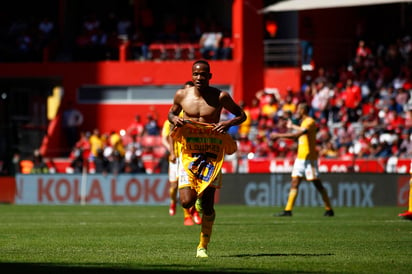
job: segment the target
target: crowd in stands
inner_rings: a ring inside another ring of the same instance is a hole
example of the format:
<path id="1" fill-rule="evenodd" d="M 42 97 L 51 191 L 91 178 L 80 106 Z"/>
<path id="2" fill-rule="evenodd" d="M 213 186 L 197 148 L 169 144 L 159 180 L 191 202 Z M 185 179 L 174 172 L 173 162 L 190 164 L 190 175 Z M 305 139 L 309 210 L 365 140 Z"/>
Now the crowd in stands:
<path id="1" fill-rule="evenodd" d="M 98 129 L 94 129 L 92 133 L 86 132 L 82 132 L 79 140 L 74 146 L 70 156 L 71 164 L 67 172 L 70 173 L 81 173 L 85 167 L 90 171 L 91 164 L 93 172 L 101 174 L 140 173 L 163 173 L 167 172 L 167 168 L 168 156 L 166 148 L 162 145 L 160 136 L 161 128 L 155 113 L 148 113 L 146 122 L 143 122 L 140 115 L 136 115 L 132 123 L 128 126 L 127 130 L 121 131 L 114 130 L 109 133 L 102 134 Z M 152 166 L 148 167 L 146 162 L 152 162 Z"/>
<path id="2" fill-rule="evenodd" d="M 411 63 L 412 45 L 409 36 L 405 36 L 387 45 L 379 45 L 374 49 L 370 48 L 364 41 L 360 41 L 353 60 L 349 60 L 348 65 L 337 70 L 326 70 L 320 66 L 314 76 L 308 76 L 299 91 L 288 90 L 284 97 L 275 89 L 267 89 L 259 92 L 249 106 L 244 106 L 249 118 L 246 122 L 241 125 L 235 136 L 239 139 L 239 156 L 243 158 L 260 157 L 279 157 L 294 158 L 296 153 L 296 142 L 289 140 L 278 140 L 274 143 L 270 136 L 271 132 L 279 132 L 286 131 L 286 119 L 294 119 L 293 114 L 297 104 L 301 102 L 307 103 L 311 108 L 310 115 L 315 118 L 319 129 L 317 135 L 319 157 L 342 159 L 367 158 L 382 158 L 387 159 L 391 157 L 406 158 L 412 157 L 412 69 Z"/>
<path id="3" fill-rule="evenodd" d="M 167 173 L 168 169 L 168 153 L 161 140 L 161 127 L 155 112 L 147 113 L 147 121 L 142 121 L 141 116 L 137 114 L 126 130 L 113 130 L 109 133 L 101 133 L 99 129 L 95 128 L 92 132 L 82 131 L 79 138 L 72 148 L 68 159 L 70 163 L 65 168 L 63 172 L 76 174 L 87 172 L 106 175 L 111 174 L 115 175 L 123 173 L 129 173 L 134 174 Z M 45 174 L 58 172 L 53 159 L 44 159 L 39 150 L 35 150 L 31 159 L 26 159 L 20 160 L 17 154 L 13 160 L 16 172 L 28 174 Z"/>
<path id="4" fill-rule="evenodd" d="M 34 61 L 39 62 L 43 60 L 44 56 L 44 50 L 55 46 L 57 39 L 57 30 L 55 22 L 48 16 L 41 17 L 17 18 L 10 22 L 9 21 L 7 26 L 0 26 L 0 62 L 23 62 Z"/>
<path id="5" fill-rule="evenodd" d="M 320 157 L 333 159 L 352 160 L 356 158 L 387 159 L 391 157 L 412 158 L 412 80 L 411 59 L 412 45 L 409 37 L 404 37 L 385 47 L 370 48 L 362 41 L 349 64 L 339 70 L 329 70 L 319 67 L 313 76 L 308 76 L 299 90 L 288 89 L 285 94 L 274 88 L 267 88 L 257 92 L 250 104 L 240 103 L 247 114 L 247 120 L 239 126 L 233 127 L 228 131 L 238 143 L 237 159 L 278 158 L 294 159 L 298 145 L 292 140 L 285 139 L 273 141 L 270 137 L 272 132 L 284 132 L 288 130 L 286 124 L 289 119 L 296 123 L 294 115 L 297 104 L 304 102 L 310 106 L 310 115 L 315 118 L 318 125 L 317 142 Z M 88 164 L 93 164 L 95 173 L 156 173 L 167 172 L 167 151 L 161 142 L 161 127 L 162 121 L 158 121 L 154 108 L 147 116 L 144 123 L 138 114 L 125 132 L 114 131 L 102 135 L 97 128 L 91 133 L 83 132 L 74 147 L 70 157 L 72 162 L 69 172 L 78 173 Z M 38 161 L 39 155 L 35 155 L 37 165 L 41 167 L 32 170 L 39 172 L 45 168 Z M 221 120 L 229 119 L 231 114 L 223 110 Z M 145 164 L 149 161 L 156 163 L 148 170 Z"/>
<path id="6" fill-rule="evenodd" d="M 232 52 L 232 43 L 230 31 L 226 30 L 214 21 L 207 20 L 201 17 L 192 17 L 166 18 L 162 25 L 154 21 L 152 10 L 141 8 L 138 21 L 132 16 L 110 12 L 104 15 L 99 15 L 93 11 L 86 13 L 81 22 L 77 22 L 77 27 L 71 41 L 62 38 L 55 20 L 50 17 L 17 18 L 0 28 L 5 39 L 0 40 L 1 55 L 0 62 L 41 61 L 45 58 L 52 59 L 70 59 L 74 61 L 88 61 L 119 60 L 119 50 L 122 45 L 126 46 L 126 56 L 127 60 L 182 59 L 193 59 L 197 58 L 212 59 L 230 59 Z"/>

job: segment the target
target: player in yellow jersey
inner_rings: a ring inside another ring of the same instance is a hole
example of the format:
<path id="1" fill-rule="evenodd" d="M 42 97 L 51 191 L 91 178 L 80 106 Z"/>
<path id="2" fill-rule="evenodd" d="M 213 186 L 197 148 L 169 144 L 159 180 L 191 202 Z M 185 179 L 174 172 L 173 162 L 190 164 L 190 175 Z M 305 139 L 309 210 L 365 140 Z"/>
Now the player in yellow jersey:
<path id="1" fill-rule="evenodd" d="M 327 192 L 322 183 L 319 177 L 318 164 L 318 153 L 316 149 L 316 133 L 317 129 L 315 121 L 312 117 L 309 116 L 309 105 L 302 103 L 298 105 L 295 117 L 301 121 L 300 126 L 294 124 L 290 121 L 288 121 L 288 128 L 292 129 L 292 132 L 282 133 L 275 133 L 271 134 L 271 138 L 275 140 L 279 138 L 287 138 L 298 139 L 298 146 L 297 157 L 295 160 L 291 175 L 292 179 L 287 203 L 284 211 L 276 216 L 292 216 L 292 212 L 298 193 L 300 183 L 304 178 L 313 183 L 317 190 L 321 195 L 324 202 L 325 208 L 324 216 L 334 216 L 334 212 L 331 205 Z"/>
<path id="2" fill-rule="evenodd" d="M 408 209 L 404 212 L 399 214 L 398 216 L 403 218 L 406 219 L 412 220 L 412 160 L 411 162 L 410 167 L 410 171 L 409 188 Z"/>
<path id="3" fill-rule="evenodd" d="M 203 60 L 200 60 L 193 63 L 192 68 L 192 80 L 194 84 L 193 88 L 179 89 L 176 93 L 168 117 L 170 122 L 177 127 L 181 127 L 185 130 L 178 132 L 176 137 L 181 139 L 187 137 L 186 133 L 190 132 L 189 126 L 197 128 L 198 132 L 204 132 L 204 140 L 194 137 L 190 140 L 186 138 L 184 142 L 186 146 L 195 145 L 192 147 L 188 147 L 181 149 L 187 152 L 191 149 L 205 149 L 205 153 L 199 153 L 199 159 L 192 162 L 190 159 L 182 159 L 185 176 L 179 178 L 179 196 L 181 205 L 185 208 L 189 208 L 193 206 L 199 196 L 201 196 L 202 216 L 202 223 L 200 237 L 200 241 L 197 247 L 196 257 L 204 258 L 208 257 L 207 249 L 210 239 L 215 218 L 214 199 L 217 184 L 221 178 L 220 173 L 213 167 L 219 168 L 219 166 L 215 166 L 209 162 L 211 157 L 215 158 L 215 163 L 219 163 L 217 159 L 221 159 L 221 153 L 224 153 L 223 146 L 217 146 L 206 143 L 217 142 L 218 134 L 225 134 L 231 126 L 238 125 L 245 121 L 246 117 L 245 113 L 239 105 L 235 103 L 229 93 L 208 85 L 212 76 L 209 63 Z M 221 112 L 223 108 L 234 114 L 234 118 L 224 121 L 220 121 Z M 206 187 L 196 188 L 199 176 L 209 183 Z M 213 176 L 209 178 L 202 172 L 212 167 Z M 179 117 L 180 111 L 184 111 L 184 118 Z M 207 125 L 201 125 L 197 123 L 209 124 Z M 190 120 L 193 124 L 187 122 Z M 196 141 L 205 141 L 200 143 Z M 197 155 L 192 155 L 192 158 Z"/>

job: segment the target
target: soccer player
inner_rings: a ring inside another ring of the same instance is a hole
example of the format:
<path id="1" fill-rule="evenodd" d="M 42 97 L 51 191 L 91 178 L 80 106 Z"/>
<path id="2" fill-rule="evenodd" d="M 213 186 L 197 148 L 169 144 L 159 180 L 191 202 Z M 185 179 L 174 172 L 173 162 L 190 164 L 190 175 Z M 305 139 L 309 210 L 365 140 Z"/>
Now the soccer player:
<path id="1" fill-rule="evenodd" d="M 299 186 L 303 178 L 313 183 L 317 190 L 321 195 L 324 202 L 325 208 L 324 216 L 334 216 L 334 212 L 331 205 L 327 192 L 322 183 L 319 177 L 319 173 L 317 164 L 318 158 L 318 154 L 316 150 L 316 129 L 317 131 L 315 120 L 309 116 L 309 106 L 304 103 L 300 103 L 297 108 L 296 115 L 300 122 L 299 126 L 294 124 L 289 119 L 288 123 L 288 127 L 291 131 L 284 133 L 272 133 L 270 137 L 274 140 L 281 138 L 287 138 L 298 139 L 298 146 L 297 157 L 295 160 L 291 175 L 292 179 L 287 203 L 284 211 L 276 216 L 292 216 L 292 212 L 296 198 L 297 198 Z"/>
<path id="2" fill-rule="evenodd" d="M 170 200 L 169 213 L 173 217 L 176 213 L 177 196 L 178 184 L 178 180 L 179 160 L 178 160 L 180 148 L 177 142 L 174 142 L 170 136 L 171 128 L 172 126 L 168 120 L 166 120 L 163 125 L 162 132 L 162 142 L 164 146 L 165 146 L 169 153 L 169 165 L 168 172 L 170 189 L 169 187 Z M 201 224 L 202 220 L 198 212 L 196 210 L 194 205 L 189 209 L 183 208 L 184 218 L 184 225 L 189 226 L 196 224 Z M 188 80 L 182 88 L 186 88 L 193 87 L 193 82 Z M 179 116 L 183 116 L 183 112 L 181 112 Z"/>
<path id="3" fill-rule="evenodd" d="M 410 171 L 409 188 L 409 201 L 408 210 L 405 211 L 405 212 L 398 214 L 399 217 L 403 217 L 405 219 L 412 220 L 412 162 L 411 160 Z"/>
<path id="4" fill-rule="evenodd" d="M 207 250 L 210 240 L 215 217 L 214 201 L 215 191 L 221 185 L 221 166 L 224 159 L 224 154 L 230 154 L 236 151 L 236 143 L 226 132 L 232 126 L 241 124 L 246 119 L 246 115 L 240 106 L 234 102 L 229 93 L 210 86 L 209 82 L 212 77 L 209 62 L 202 60 L 198 60 L 192 64 L 192 79 L 194 87 L 178 90 L 174 97 L 173 104 L 168 115 L 169 120 L 175 127 L 172 133 L 172 137 L 183 145 L 180 157 L 181 164 L 179 176 L 179 196 L 181 205 L 185 208 L 189 208 L 193 206 L 198 198 L 200 198 L 202 211 L 202 221 L 200 239 L 197 249 L 196 257 L 208 258 Z M 224 121 L 220 121 L 221 112 L 223 108 L 234 114 L 234 118 Z M 185 112 L 183 118 L 179 117 L 181 111 Z"/>

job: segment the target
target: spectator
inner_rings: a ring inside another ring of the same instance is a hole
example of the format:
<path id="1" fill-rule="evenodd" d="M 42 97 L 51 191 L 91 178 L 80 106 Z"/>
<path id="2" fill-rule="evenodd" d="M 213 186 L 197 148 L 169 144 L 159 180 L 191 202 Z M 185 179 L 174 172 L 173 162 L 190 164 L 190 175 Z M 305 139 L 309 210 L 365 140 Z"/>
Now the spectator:
<path id="1" fill-rule="evenodd" d="M 98 29 L 102 26 L 100 26 L 100 21 L 97 17 L 97 15 L 93 12 L 92 12 L 85 16 L 82 26 L 88 33 L 93 33 Z"/>
<path id="2" fill-rule="evenodd" d="M 395 99 L 398 105 L 404 106 L 408 103 L 411 98 L 410 94 L 402 87 L 397 89 L 397 93 Z M 403 110 L 405 110 L 404 108 Z"/>
<path id="3" fill-rule="evenodd" d="M 18 58 L 21 61 L 33 61 L 34 59 L 34 54 L 35 50 L 34 43 L 34 38 L 32 34 L 27 30 L 23 30 L 17 37 L 16 42 L 16 46 L 17 50 Z"/>
<path id="4" fill-rule="evenodd" d="M 403 129 L 403 128 L 405 124 L 405 119 L 401 116 L 399 115 L 397 111 L 393 109 L 389 109 L 386 116 L 385 117 L 384 122 L 388 129 L 392 130 L 399 129 Z"/>
<path id="5" fill-rule="evenodd" d="M 405 122 L 404 126 L 406 130 L 410 133 L 412 133 L 412 107 L 411 105 L 407 105 L 406 107 L 405 105 L 406 110 L 405 117 Z"/>
<path id="6" fill-rule="evenodd" d="M 359 138 L 355 139 L 353 144 L 353 148 L 355 155 L 360 158 L 368 158 L 371 156 L 372 152 L 370 136 L 369 132 L 365 130 L 363 130 L 360 134 Z"/>
<path id="7" fill-rule="evenodd" d="M 252 120 L 251 116 L 250 109 L 244 101 L 241 101 L 239 104 L 244 111 L 246 115 L 246 119 L 240 126 L 239 124 L 238 134 L 241 135 L 248 135 L 250 132 L 252 124 Z"/>
<path id="8" fill-rule="evenodd" d="M 79 140 L 77 141 L 74 147 L 81 150 L 82 151 L 84 156 L 86 159 L 90 158 L 91 151 L 91 147 L 89 139 L 90 137 L 90 133 L 88 132 L 81 131 Z"/>
<path id="9" fill-rule="evenodd" d="M 160 136 L 160 127 L 157 120 L 156 120 L 152 114 L 148 114 L 147 117 L 147 121 L 144 126 L 144 131 L 143 135 L 156 136 Z"/>
<path id="10" fill-rule="evenodd" d="M 323 67 L 319 67 L 317 71 L 317 75 L 314 78 L 313 83 L 317 83 L 321 82 L 325 83 L 325 85 L 329 83 L 329 78 L 327 74 L 326 69 Z"/>
<path id="11" fill-rule="evenodd" d="M 38 27 L 38 33 L 37 37 L 40 50 L 41 49 L 48 46 L 53 38 L 55 29 L 54 21 L 53 23 L 48 16 L 46 16 L 39 22 Z"/>
<path id="12" fill-rule="evenodd" d="M 132 31 L 132 23 L 130 19 L 127 15 L 122 15 L 118 21 L 117 24 L 117 32 L 119 40 L 124 41 L 129 41 Z"/>
<path id="13" fill-rule="evenodd" d="M 328 119 L 329 113 L 328 114 L 329 100 L 330 89 L 326 86 L 326 82 L 325 82 L 321 80 L 313 87 L 313 96 L 311 104 L 311 113 L 310 113 L 312 117 L 316 118 L 316 120 L 324 119 Z"/>
<path id="14" fill-rule="evenodd" d="M 13 154 L 10 167 L 10 175 L 15 175 L 21 173 L 22 173 L 21 166 L 21 156 L 19 152 L 17 151 L 16 150 Z M 29 163 L 30 167 L 29 166 L 30 170 L 31 170 L 33 163 Z"/>
<path id="15" fill-rule="evenodd" d="M 261 109 L 261 114 L 264 116 L 268 117 L 268 119 L 273 119 L 276 115 L 279 108 L 279 106 L 278 101 L 275 96 L 272 96 L 267 104 L 264 104 Z"/>
<path id="16" fill-rule="evenodd" d="M 296 105 L 298 102 L 298 100 L 294 98 L 293 92 L 292 90 L 288 90 L 284 100 L 285 101 L 281 102 L 281 110 L 285 112 L 286 111 L 288 111 L 292 113 L 295 113 L 296 109 Z"/>
<path id="17" fill-rule="evenodd" d="M 233 43 L 232 38 L 230 33 L 226 32 L 225 32 L 223 36 L 221 46 L 220 59 L 223 60 L 228 60 L 232 59 Z"/>
<path id="18" fill-rule="evenodd" d="M 358 120 L 359 116 L 358 110 L 360 110 L 360 105 L 362 100 L 361 91 L 359 86 L 354 84 L 352 79 L 347 79 L 345 88 L 341 95 L 343 99 L 345 107 L 346 107 L 349 122 L 355 122 Z"/>
<path id="19" fill-rule="evenodd" d="M 254 154 L 254 158 L 266 158 L 270 156 L 271 154 L 271 149 L 267 140 L 266 136 L 262 134 L 258 134 L 258 135 L 254 143 L 254 149 L 255 147 Z"/>
<path id="20" fill-rule="evenodd" d="M 366 46 L 366 42 L 364 40 L 360 40 L 358 43 L 358 46 L 356 50 L 355 60 L 355 64 L 356 63 L 360 65 L 364 65 L 365 60 L 372 56 L 372 52 L 370 48 Z"/>
<path id="21" fill-rule="evenodd" d="M 74 158 L 72 160 L 70 164 L 71 169 L 69 173 L 82 173 L 84 168 L 85 162 L 83 155 L 83 151 L 81 149 L 75 148 L 73 152 L 73 154 Z"/>
<path id="22" fill-rule="evenodd" d="M 124 159 L 120 153 L 116 150 L 114 150 L 112 154 L 112 158 L 110 160 L 110 172 L 114 175 L 116 176 L 120 174 L 125 172 L 126 165 Z"/>
<path id="23" fill-rule="evenodd" d="M 344 122 L 341 127 L 338 128 L 335 134 L 336 136 L 336 146 L 339 150 L 342 146 L 347 146 L 347 147 L 351 146 L 354 139 L 352 133 L 351 127 L 351 123 L 347 122 Z"/>
<path id="24" fill-rule="evenodd" d="M 97 151 L 96 155 L 93 160 L 95 168 L 95 171 L 96 173 L 105 175 L 109 173 L 110 171 L 110 164 L 109 160 L 105 157 L 103 153 L 103 149 L 99 148 Z"/>
<path id="25" fill-rule="evenodd" d="M 140 137 L 143 135 L 144 129 L 144 124 L 141 120 L 141 116 L 138 114 L 136 114 L 135 117 L 134 121 L 129 125 L 127 129 L 127 133 L 130 135 L 137 135 L 135 136 Z"/>
<path id="26" fill-rule="evenodd" d="M 238 150 L 237 151 L 237 155 L 238 159 L 247 159 L 253 154 L 255 150 L 253 142 L 249 139 L 247 135 L 240 135 L 239 139 L 237 141 Z"/>
<path id="27" fill-rule="evenodd" d="M 138 29 L 135 31 L 131 37 L 131 42 L 130 47 L 132 56 L 134 60 L 139 60 L 143 61 L 149 59 L 149 41 L 144 32 Z"/>
<path id="28" fill-rule="evenodd" d="M 363 109 L 363 114 L 361 118 L 360 117 L 359 122 L 361 122 L 363 127 L 365 130 L 374 129 L 381 126 L 380 123 L 381 122 L 379 117 L 378 115 L 377 108 L 373 105 Z"/>
<path id="29" fill-rule="evenodd" d="M 98 156 L 98 150 L 102 150 L 103 151 L 105 147 L 105 142 L 100 133 L 99 129 L 95 128 L 97 129 L 94 129 L 92 134 L 89 139 L 90 145 L 91 154 L 92 160 L 96 157 Z"/>
<path id="30" fill-rule="evenodd" d="M 392 110 L 396 112 L 398 115 L 402 113 L 403 113 L 404 109 L 403 105 L 402 105 L 397 102 L 395 97 L 391 97 L 389 103 L 389 110 L 392 111 Z"/>
<path id="31" fill-rule="evenodd" d="M 259 105 L 259 100 L 256 98 L 252 98 L 251 104 L 249 112 L 250 112 L 251 125 L 251 129 L 249 138 L 253 140 L 257 131 L 257 127 L 259 122 L 259 119 L 261 115 L 261 109 Z"/>
<path id="32" fill-rule="evenodd" d="M 344 145 L 339 148 L 339 157 L 341 160 L 348 161 L 354 161 L 355 157 L 354 153 L 352 151 L 351 146 L 347 145 Z"/>
<path id="33" fill-rule="evenodd" d="M 319 153 L 319 157 L 322 158 L 335 158 L 335 159 L 339 157 L 339 152 L 336 148 L 334 143 L 330 140 L 328 141 L 327 141 L 322 145 L 320 150 Z"/>
<path id="34" fill-rule="evenodd" d="M 125 149 L 121 138 L 120 134 L 113 130 L 112 130 L 109 137 L 109 144 L 111 148 L 112 146 L 113 151 L 115 151 L 119 152 L 120 156 L 123 157 L 124 157 L 125 153 Z"/>
<path id="35" fill-rule="evenodd" d="M 403 131 L 401 137 L 399 148 L 399 153 L 397 156 L 401 158 L 412 158 L 412 134 L 408 133 L 408 131 Z"/>
<path id="36" fill-rule="evenodd" d="M 204 32 L 201 37 L 199 42 L 200 50 L 201 54 L 204 59 L 212 59 L 216 60 L 220 57 L 218 56 L 223 36 L 222 32 L 218 30 L 217 24 L 213 22 L 212 22 L 208 31 Z"/>
<path id="37" fill-rule="evenodd" d="M 45 174 L 49 173 L 49 169 L 46 163 L 44 162 L 43 157 L 40 153 L 40 151 L 39 150 L 35 150 L 33 154 L 33 166 L 30 173 L 33 174 Z"/>
<path id="38" fill-rule="evenodd" d="M 132 134 L 130 137 L 129 141 L 126 143 L 125 144 L 126 150 L 125 157 L 129 157 L 126 155 L 129 154 L 133 151 L 134 151 L 139 155 L 143 154 L 142 153 L 143 148 L 141 143 L 139 142 L 137 134 Z"/>
<path id="39" fill-rule="evenodd" d="M 258 100 L 259 104 L 260 109 L 261 108 L 265 105 L 270 104 L 271 100 L 272 101 L 273 96 L 278 102 L 280 100 L 280 96 L 279 92 L 277 88 L 265 88 L 262 90 L 258 90 L 260 91 L 256 92 L 255 96 Z"/>
<path id="40" fill-rule="evenodd" d="M 135 148 L 131 148 L 133 149 L 127 151 L 126 153 L 125 160 L 125 172 L 128 173 L 137 174 L 142 173 L 146 173 L 146 171 L 144 163 L 141 156 L 142 152 L 138 150 Z"/>
<path id="41" fill-rule="evenodd" d="M 281 139 L 274 141 L 270 139 L 269 142 L 272 152 L 273 157 L 288 158 L 293 157 L 295 145 L 294 140 L 290 139 Z M 279 133 L 285 133 L 288 131 L 287 124 L 288 120 L 292 121 L 292 116 L 291 112 L 286 111 L 286 112 L 281 111 L 277 117 L 277 121 L 268 135 Z"/>

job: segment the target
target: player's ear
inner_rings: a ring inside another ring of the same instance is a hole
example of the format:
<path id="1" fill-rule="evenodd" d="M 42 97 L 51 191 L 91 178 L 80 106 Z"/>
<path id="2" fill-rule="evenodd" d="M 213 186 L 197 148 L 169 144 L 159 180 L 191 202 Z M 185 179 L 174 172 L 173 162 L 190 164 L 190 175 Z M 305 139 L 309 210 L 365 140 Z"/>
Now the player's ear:
<path id="1" fill-rule="evenodd" d="M 209 73 L 209 79 L 213 78 L 212 77 L 212 73 Z"/>

